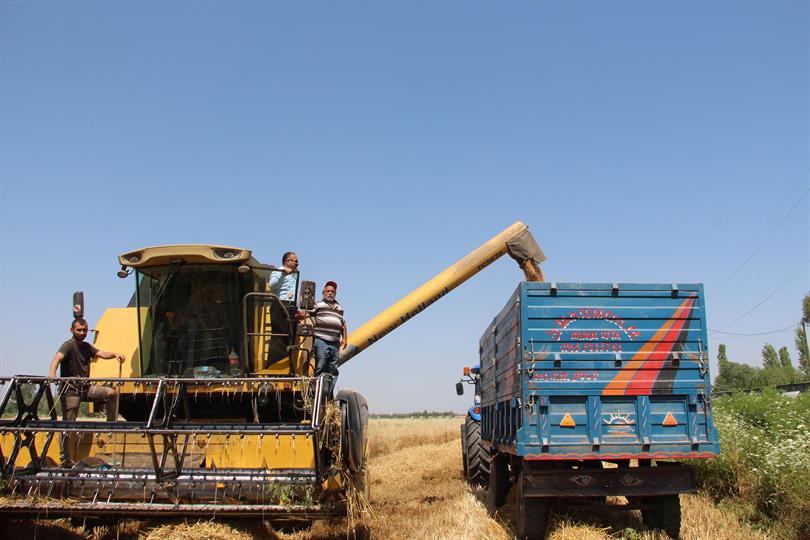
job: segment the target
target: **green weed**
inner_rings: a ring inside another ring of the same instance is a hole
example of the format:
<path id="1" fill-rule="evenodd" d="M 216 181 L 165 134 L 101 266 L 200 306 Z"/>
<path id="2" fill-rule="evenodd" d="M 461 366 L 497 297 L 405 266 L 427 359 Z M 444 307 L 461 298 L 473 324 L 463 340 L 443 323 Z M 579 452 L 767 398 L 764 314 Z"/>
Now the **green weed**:
<path id="1" fill-rule="evenodd" d="M 796 398 L 785 397 L 773 390 L 757 395 L 741 394 L 714 399 L 714 420 L 720 436 L 721 454 L 717 459 L 701 460 L 696 465 L 699 485 L 712 496 L 726 505 L 744 509 L 741 517 L 758 527 L 771 530 L 781 538 L 810 538 L 810 426 L 810 394 L 803 394 Z"/>

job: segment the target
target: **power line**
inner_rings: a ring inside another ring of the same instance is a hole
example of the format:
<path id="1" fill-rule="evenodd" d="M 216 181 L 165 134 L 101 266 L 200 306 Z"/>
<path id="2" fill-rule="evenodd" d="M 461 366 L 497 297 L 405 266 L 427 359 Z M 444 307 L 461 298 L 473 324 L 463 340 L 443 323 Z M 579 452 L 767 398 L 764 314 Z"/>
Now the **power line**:
<path id="1" fill-rule="evenodd" d="M 787 213 L 785 213 L 783 217 L 767 237 L 765 237 L 762 241 L 751 253 L 722 283 L 718 288 L 718 291 L 722 290 L 723 286 L 729 282 L 754 256 L 777 231 L 790 215 L 798 206 L 802 200 L 810 191 L 810 187 L 808 187 L 800 197 L 796 201 Z"/>
<path id="2" fill-rule="evenodd" d="M 765 332 L 749 333 L 740 333 L 728 332 L 720 330 L 708 329 L 710 333 L 715 333 L 733 336 L 757 336 L 773 334 L 786 331 L 790 329 L 795 328 L 795 324 L 779 329 Z"/>
<path id="3" fill-rule="evenodd" d="M 774 267 L 772 261 L 765 259 L 760 261 L 759 271 L 753 266 L 744 279 L 747 282 L 752 282 L 763 281 L 762 279 L 768 272 L 772 272 Z M 807 241 L 807 237 L 810 237 L 810 222 L 806 228 L 793 227 L 793 231 L 799 234 L 795 238 L 786 236 L 782 238 L 787 240 L 789 246 L 799 246 L 803 245 L 810 246 Z M 712 303 L 717 311 L 721 310 L 734 303 L 738 298 L 739 294 L 733 296 L 729 296 L 725 301 Z M 718 294 L 718 298 L 723 298 L 722 294 Z M 808 253 L 810 253 L 810 249 L 807 249 Z"/>
<path id="4" fill-rule="evenodd" d="M 752 245 L 755 240 L 765 229 L 768 223 L 772 221 L 778 214 L 778 209 L 784 205 L 789 200 L 793 193 L 803 182 L 808 175 L 810 175 L 810 169 L 807 169 L 799 178 L 785 197 L 775 208 L 769 217 L 763 223 L 760 229 L 751 238 L 748 245 L 741 253 L 743 253 Z M 738 266 L 732 274 L 728 276 L 728 278 L 732 277 L 736 272 L 750 260 L 751 256 Z M 771 234 L 772 235 L 781 224 L 781 221 Z M 794 206 L 788 213 L 789 214 L 795 208 L 796 204 Z M 755 252 L 760 248 L 762 244 L 753 251 Z M 799 197 L 799 200 L 804 197 L 804 194 Z M 729 280 L 727 279 L 722 282 L 725 283 Z M 805 194 L 810 188 L 809 186 L 807 191 L 805 189 Z"/>
<path id="5" fill-rule="evenodd" d="M 719 332 L 733 325 L 752 312 L 769 299 L 781 289 L 810 263 L 810 258 L 804 264 L 773 291 L 757 304 L 733 321 L 715 332 Z"/>

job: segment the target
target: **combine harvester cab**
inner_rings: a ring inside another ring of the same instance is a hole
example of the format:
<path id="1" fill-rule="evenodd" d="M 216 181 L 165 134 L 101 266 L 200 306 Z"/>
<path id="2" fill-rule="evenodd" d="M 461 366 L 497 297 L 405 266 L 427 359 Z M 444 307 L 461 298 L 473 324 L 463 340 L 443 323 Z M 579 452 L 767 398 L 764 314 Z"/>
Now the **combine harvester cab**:
<path id="1" fill-rule="evenodd" d="M 258 263 L 247 250 L 222 246 L 183 245 L 146 248 L 122 255 L 120 277 L 134 274 L 136 289 L 128 307 L 107 309 L 97 324 L 94 345 L 99 349 L 126 354 L 124 366 L 113 360 L 93 361 L 89 379 L 18 376 L 1 379 L 3 396 L 0 406 L 0 467 L 4 490 L 0 516 L 137 516 L 178 515 L 261 516 L 274 519 L 326 517 L 345 514 L 349 495 L 364 486 L 367 406 L 361 395 L 343 390 L 335 401 L 323 393 L 324 377 L 314 377 L 311 319 L 296 321 L 296 310 L 312 306 L 315 283 L 296 281 L 295 301 L 284 302 L 267 286 L 271 273 L 279 269 Z M 106 422 L 95 410 L 70 423 L 61 419 L 59 405 L 66 389 L 72 386 L 85 395 L 93 385 L 115 388 L 119 398 L 118 422 Z M 61 449 L 70 448 L 67 459 L 60 459 Z"/>
<path id="2" fill-rule="evenodd" d="M 703 285 L 543 283 L 523 282 L 480 339 L 480 372 L 475 381 L 481 392 L 481 424 L 468 427 L 464 454 L 468 471 L 487 471 L 488 498 L 495 507 L 502 505 L 512 485 L 517 490 L 517 528 L 519 538 L 544 538 L 552 506 L 561 503 L 594 509 L 641 509 L 644 524 L 678 538 L 680 526 L 679 493 L 695 490 L 692 468 L 679 461 L 719 455 L 718 436 L 713 424 Z M 629 503 L 623 506 L 604 503 L 607 496 L 624 496 Z"/>

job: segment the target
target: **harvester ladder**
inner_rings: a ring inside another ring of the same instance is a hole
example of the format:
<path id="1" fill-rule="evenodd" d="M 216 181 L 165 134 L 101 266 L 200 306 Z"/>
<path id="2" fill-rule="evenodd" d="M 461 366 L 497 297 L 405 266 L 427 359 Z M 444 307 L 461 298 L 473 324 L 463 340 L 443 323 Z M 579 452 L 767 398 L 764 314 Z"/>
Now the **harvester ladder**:
<path id="1" fill-rule="evenodd" d="M 280 314 L 288 313 L 286 305 L 280 301 L 276 295 L 268 292 L 251 292 L 244 295 L 242 302 L 242 311 L 244 334 L 243 348 L 245 357 L 251 357 L 252 345 L 252 341 L 258 337 L 261 341 L 261 352 L 259 369 L 263 369 L 269 360 L 271 341 L 273 337 L 287 336 L 288 341 L 287 353 L 291 355 L 291 347 L 293 337 L 291 321 L 288 314 L 286 320 L 290 330 L 286 333 L 273 333 L 272 307 L 276 302 Z M 260 332 L 253 332 L 247 331 L 250 327 L 248 313 L 253 302 L 261 302 L 262 306 L 258 308 L 261 313 Z"/>

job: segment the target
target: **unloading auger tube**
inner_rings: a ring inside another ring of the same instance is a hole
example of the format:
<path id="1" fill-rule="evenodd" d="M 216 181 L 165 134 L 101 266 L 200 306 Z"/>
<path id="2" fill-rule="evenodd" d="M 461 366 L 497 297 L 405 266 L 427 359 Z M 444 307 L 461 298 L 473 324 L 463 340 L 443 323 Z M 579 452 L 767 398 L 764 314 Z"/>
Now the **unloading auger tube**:
<path id="1" fill-rule="evenodd" d="M 347 347 L 341 351 L 339 364 L 343 364 L 368 347 L 407 321 L 420 313 L 461 284 L 507 253 L 516 261 L 523 271 L 527 281 L 544 281 L 543 273 L 538 265 L 547 259 L 524 223 L 517 221 L 506 229 L 377 315 L 349 335 Z"/>

